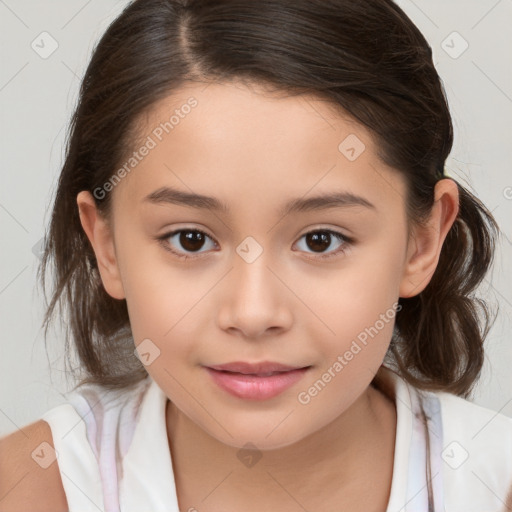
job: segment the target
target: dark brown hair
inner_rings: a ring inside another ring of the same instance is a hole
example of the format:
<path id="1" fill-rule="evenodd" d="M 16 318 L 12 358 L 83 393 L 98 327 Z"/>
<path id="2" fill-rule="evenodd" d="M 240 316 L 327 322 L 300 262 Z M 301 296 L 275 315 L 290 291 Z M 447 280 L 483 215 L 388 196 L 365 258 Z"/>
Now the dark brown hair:
<path id="1" fill-rule="evenodd" d="M 264 85 L 289 95 L 311 93 L 345 112 L 372 131 L 381 159 L 404 176 L 408 187 L 406 206 L 410 224 L 421 224 L 428 216 L 433 204 L 435 183 L 444 177 L 444 167 L 453 143 L 452 123 L 441 80 L 433 64 L 431 48 L 414 23 L 390 0 L 136 0 L 112 23 L 95 48 L 81 86 L 78 104 L 71 123 L 64 165 L 60 176 L 40 270 L 43 289 L 50 259 L 54 261 L 53 292 L 44 321 L 45 337 L 57 304 L 65 316 L 67 350 L 71 340 L 79 359 L 82 382 L 94 382 L 116 390 L 145 379 L 147 372 L 135 354 L 125 300 L 116 300 L 107 294 L 100 279 L 94 252 L 81 226 L 76 201 L 77 194 L 84 190 L 92 192 L 110 179 L 133 144 L 138 120 L 149 108 L 188 81 L 218 82 L 235 80 Z M 467 190 L 459 184 L 460 212 L 444 243 L 438 266 L 428 286 L 416 296 L 398 301 L 401 306 L 387 358 L 407 381 L 421 389 L 447 391 L 467 398 L 482 369 L 484 354 L 483 343 L 491 322 L 488 307 L 473 294 L 492 262 L 498 228 L 489 211 Z M 111 193 L 96 201 L 99 211 L 109 218 Z"/>

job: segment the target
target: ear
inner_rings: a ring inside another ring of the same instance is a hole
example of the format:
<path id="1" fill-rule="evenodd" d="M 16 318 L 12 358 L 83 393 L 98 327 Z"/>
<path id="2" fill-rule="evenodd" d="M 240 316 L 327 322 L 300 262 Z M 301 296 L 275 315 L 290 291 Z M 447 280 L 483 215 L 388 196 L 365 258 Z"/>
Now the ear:
<path id="1" fill-rule="evenodd" d="M 116 299 L 124 299 L 125 295 L 122 283 L 116 255 L 113 236 L 108 222 L 98 211 L 93 196 L 87 191 L 81 191 L 77 196 L 77 202 L 81 224 L 93 248 L 96 258 L 101 278 L 104 286 L 108 294 Z"/>
<path id="2" fill-rule="evenodd" d="M 458 215 L 459 207 L 459 195 L 457 185 L 452 179 L 442 179 L 436 183 L 434 203 L 430 217 L 426 225 L 413 228 L 409 241 L 404 271 L 400 286 L 399 296 L 405 298 L 417 295 L 424 290 L 430 281 L 437 266 L 443 243 L 450 228 Z"/>

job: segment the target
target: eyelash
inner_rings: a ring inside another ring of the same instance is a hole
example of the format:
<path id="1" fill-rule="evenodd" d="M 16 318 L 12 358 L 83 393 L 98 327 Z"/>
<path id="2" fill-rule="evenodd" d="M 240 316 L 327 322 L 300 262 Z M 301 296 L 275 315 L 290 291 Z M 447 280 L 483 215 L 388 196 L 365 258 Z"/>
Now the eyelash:
<path id="1" fill-rule="evenodd" d="M 317 233 L 328 233 L 335 236 L 339 241 L 344 243 L 337 250 L 325 254 L 321 254 L 317 256 L 306 256 L 307 258 L 325 260 L 345 253 L 349 246 L 354 243 L 354 239 L 346 236 L 336 231 L 328 229 L 315 229 L 303 234 L 300 239 L 310 234 Z M 161 244 L 166 251 L 170 252 L 177 257 L 184 260 L 188 259 L 201 258 L 201 255 L 195 255 L 191 256 L 187 253 L 184 254 L 174 250 L 167 241 L 167 239 L 181 232 L 191 232 L 200 233 L 214 241 L 214 243 L 218 245 L 217 241 L 203 230 L 196 228 L 183 228 L 165 234 L 155 239 L 161 243 Z"/>

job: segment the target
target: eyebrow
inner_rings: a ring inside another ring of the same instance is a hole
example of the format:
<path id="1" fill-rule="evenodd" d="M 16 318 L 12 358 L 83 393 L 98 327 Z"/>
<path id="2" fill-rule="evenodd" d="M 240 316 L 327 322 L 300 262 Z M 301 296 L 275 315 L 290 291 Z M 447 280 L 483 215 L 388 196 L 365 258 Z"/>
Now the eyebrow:
<path id="1" fill-rule="evenodd" d="M 297 212 L 304 212 L 320 210 L 338 207 L 339 208 L 362 206 L 376 211 L 375 205 L 368 200 L 360 196 L 347 192 L 344 191 L 304 198 L 293 199 L 285 204 L 278 213 L 279 216 L 283 216 Z M 147 195 L 142 201 L 154 204 L 164 204 L 168 203 L 200 209 L 222 212 L 228 215 L 229 207 L 224 203 L 216 198 L 204 195 L 182 191 L 171 187 L 162 187 Z"/>

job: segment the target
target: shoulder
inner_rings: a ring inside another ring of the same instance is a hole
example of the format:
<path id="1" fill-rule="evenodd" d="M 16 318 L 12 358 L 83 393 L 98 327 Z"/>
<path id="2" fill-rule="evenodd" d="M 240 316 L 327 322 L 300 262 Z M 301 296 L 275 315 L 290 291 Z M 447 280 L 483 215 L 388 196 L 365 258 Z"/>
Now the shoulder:
<path id="1" fill-rule="evenodd" d="M 441 392 L 435 394 L 439 399 L 441 408 L 443 439 L 441 456 L 443 461 L 443 469 L 446 498 L 456 504 L 459 499 L 458 489 L 467 487 L 473 507 L 488 505 L 489 501 L 485 501 L 499 498 L 496 505 L 504 503 L 512 483 L 512 418 L 452 394 Z M 491 487 L 494 494 L 490 494 Z"/>
<path id="2" fill-rule="evenodd" d="M 472 439 L 490 440 L 495 436 L 499 437 L 501 441 L 512 444 L 512 418 L 488 408 L 476 404 L 468 400 L 449 393 L 441 392 L 436 394 L 441 404 L 443 419 L 443 427 L 445 427 L 450 431 L 455 430 L 462 434 L 470 435 Z"/>
<path id="3" fill-rule="evenodd" d="M 512 419 L 496 411 L 483 407 L 463 398 L 447 393 L 437 393 L 441 406 L 442 422 L 444 445 L 452 443 L 455 448 L 472 456 L 473 461 L 483 467 L 490 462 L 502 468 L 512 481 L 512 435 Z"/>
<path id="4" fill-rule="evenodd" d="M 41 512 L 56 512 L 68 510 L 67 502 L 57 461 L 52 453 L 54 446 L 51 428 L 45 420 L 38 420 L 0 439 L 0 512 L 19 512 L 30 510 Z"/>

